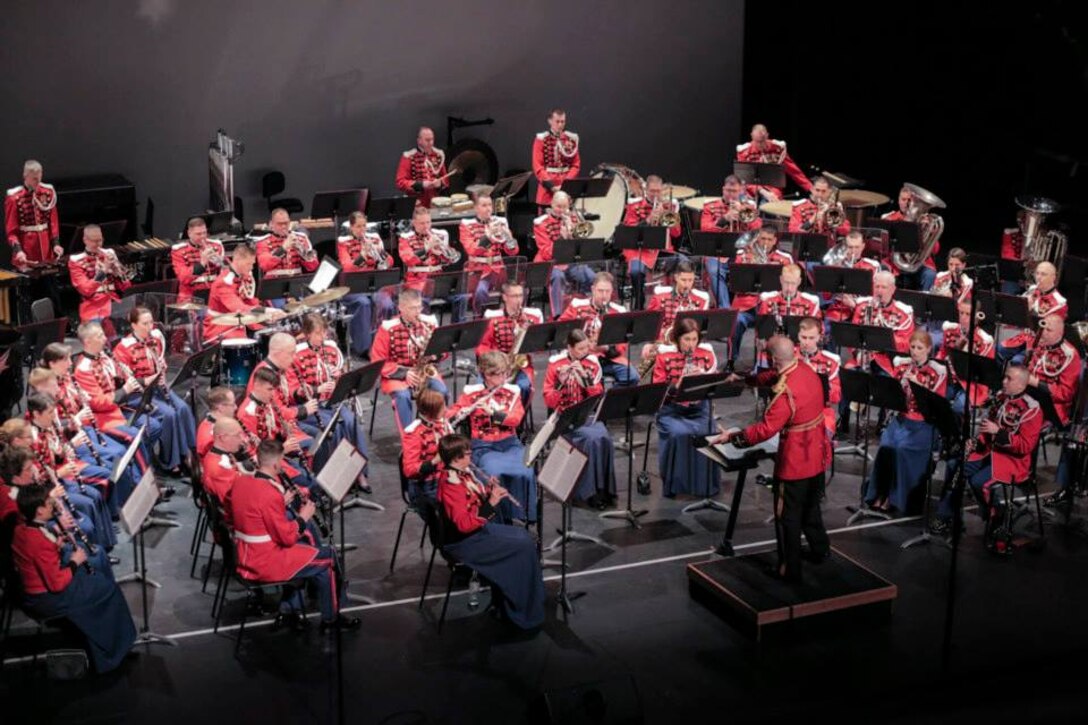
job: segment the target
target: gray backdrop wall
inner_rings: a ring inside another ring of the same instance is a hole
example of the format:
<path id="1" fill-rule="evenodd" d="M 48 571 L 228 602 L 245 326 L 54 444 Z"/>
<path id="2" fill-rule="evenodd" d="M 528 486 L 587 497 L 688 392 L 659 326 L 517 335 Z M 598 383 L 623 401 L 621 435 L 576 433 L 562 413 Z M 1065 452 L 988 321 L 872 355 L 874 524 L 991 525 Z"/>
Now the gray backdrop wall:
<path id="1" fill-rule="evenodd" d="M 158 234 L 172 233 L 186 216 L 208 205 L 206 148 L 220 126 L 245 143 L 247 150 L 236 166 L 236 193 L 244 198 L 249 222 L 260 209 L 260 175 L 273 167 L 287 174 L 288 194 L 308 201 L 317 190 L 367 184 L 375 193 L 390 193 L 399 152 L 412 146 L 418 124 L 434 125 L 443 146 L 446 115 L 496 118 L 494 127 L 471 130 L 496 148 L 501 168 L 529 167 L 532 134 L 545 128 L 545 112 L 555 104 L 568 109 L 569 127 L 582 135 L 584 166 L 613 161 L 713 191 L 719 183 L 739 135 L 744 1 L 550 0 L 427 2 L 324 1 L 98 0 L 84 3 L 47 1 L 12 4 L 0 32 L 4 61 L 0 84 L 6 112 L 0 115 L 0 176 L 7 186 L 19 182 L 22 160 L 31 156 L 44 162 L 47 178 L 117 170 L 135 181 L 140 199 L 155 199 Z"/>

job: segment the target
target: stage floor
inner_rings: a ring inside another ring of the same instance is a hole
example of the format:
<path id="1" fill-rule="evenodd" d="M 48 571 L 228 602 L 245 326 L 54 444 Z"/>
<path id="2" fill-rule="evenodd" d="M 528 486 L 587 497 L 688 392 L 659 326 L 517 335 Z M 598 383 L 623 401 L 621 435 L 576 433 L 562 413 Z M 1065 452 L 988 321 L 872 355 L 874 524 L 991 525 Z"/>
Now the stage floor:
<path id="1" fill-rule="evenodd" d="M 811 711 L 880 720 L 942 721 L 937 702 L 949 697 L 960 708 L 986 708 L 986 718 L 1030 720 L 1044 712 L 1062 718 L 1083 708 L 1074 685 L 1063 691 L 1048 684 L 1073 677 L 1059 666 L 1088 648 L 1088 633 L 1080 624 L 1088 587 L 1081 573 L 1088 564 L 1088 540 L 1059 524 L 1048 525 L 1048 546 L 1040 553 L 1021 551 L 1002 561 L 982 549 L 980 522 L 971 514 L 961 554 L 951 670 L 942 673 L 941 652 L 949 557 L 947 549 L 933 544 L 901 552 L 899 545 L 920 531 L 919 517 L 846 527 L 847 507 L 858 499 L 861 458 L 839 455 L 823 511 L 835 547 L 899 588 L 890 624 L 857 626 L 757 648 L 688 595 L 686 564 L 706 559 L 724 531 L 727 513 L 680 513 L 693 499 L 664 500 L 656 470 L 656 435 L 651 437 L 650 464 L 654 493 L 634 498 L 636 507 L 650 509 L 639 530 L 586 509 L 574 510 L 575 529 L 601 537 L 609 547 L 573 542 L 568 551 L 570 589 L 587 592 L 567 618 L 553 605 L 559 571 L 548 568 L 549 616 L 542 632 L 530 639 L 468 607 L 462 591 L 455 591 L 442 635 L 434 628 L 446 584 L 445 567 L 438 566 L 423 614 L 415 609 L 430 548 L 419 549 L 421 522 L 409 516 L 394 573 L 388 563 L 402 510 L 395 467 L 400 445 L 390 409 L 382 399 L 371 447 L 373 499 L 386 507 L 384 513 L 358 509 L 347 512 L 348 540 L 360 546 L 346 555 L 352 591 L 378 602 L 355 610 L 363 629 L 342 638 L 347 722 L 523 722 L 528 705 L 544 690 L 614 677 L 634 678 L 648 722 L 676 722 L 678 717 L 715 713 L 735 721 L 774 720 Z M 258 622 L 247 624 L 241 655 L 233 656 L 238 608 L 228 605 L 220 634 L 211 635 L 210 598 L 190 576 L 188 549 L 196 512 L 182 485 L 175 500 L 162 507 L 183 525 L 177 529 L 154 529 L 147 534 L 149 574 L 164 586 L 150 592 L 152 630 L 177 637 L 178 648 L 152 646 L 111 676 L 70 683 L 50 682 L 22 661 L 8 662 L 0 688 L 4 703 L 29 696 L 20 710 L 50 722 L 235 722 L 242 711 L 246 722 L 332 722 L 337 690 L 333 639 L 317 634 L 274 633 Z M 734 541 L 738 554 L 771 549 L 770 493 L 749 477 Z M 723 425 L 748 423 L 755 416 L 755 398 L 747 394 L 715 406 Z M 553 540 L 560 507 L 547 504 L 545 542 Z M 16 621 L 17 650 L 33 640 L 33 626 Z M 627 458 L 616 456 L 621 504 L 626 492 Z M 118 575 L 131 569 L 131 547 L 120 545 Z M 139 585 L 123 586 L 134 614 L 139 616 Z M 1043 481 L 1052 481 L 1057 449 L 1041 465 Z M 1049 709 L 1030 709 L 1036 688 L 1044 688 Z M 730 475 L 717 499 L 727 503 L 733 489 Z M 649 419 L 637 420 L 636 438 L 643 441 Z M 538 395 L 535 421 L 545 420 Z M 1009 666 L 1030 677 L 1009 676 Z"/>

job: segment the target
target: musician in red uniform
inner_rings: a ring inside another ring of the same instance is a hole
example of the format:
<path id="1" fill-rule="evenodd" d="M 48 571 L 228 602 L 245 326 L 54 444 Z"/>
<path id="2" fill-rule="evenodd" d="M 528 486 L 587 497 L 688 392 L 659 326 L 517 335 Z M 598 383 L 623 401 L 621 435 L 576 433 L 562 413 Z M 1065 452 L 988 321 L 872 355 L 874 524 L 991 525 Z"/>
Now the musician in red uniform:
<path id="1" fill-rule="evenodd" d="M 912 333 L 909 344 L 909 357 L 895 357 L 892 375 L 900 381 L 906 394 L 907 409 L 893 416 L 883 432 L 870 477 L 866 484 L 865 503 L 876 511 L 887 512 L 893 509 L 901 514 L 907 514 L 911 494 L 926 478 L 932 452 L 937 443 L 937 432 L 933 425 L 925 420 L 918 408 L 909 383 L 916 383 L 943 397 L 947 394 L 948 370 L 944 363 L 931 358 L 932 340 L 927 330 L 919 329 Z"/>
<path id="2" fill-rule="evenodd" d="M 970 298 L 973 287 L 973 279 L 965 273 L 967 262 L 967 253 L 962 248 L 954 247 L 948 253 L 946 270 L 936 274 L 933 284 L 929 289 L 930 293 L 954 298 L 958 301 Z"/>
<path id="3" fill-rule="evenodd" d="M 282 444 L 284 453 L 292 458 L 298 465 L 291 468 L 289 474 L 307 488 L 312 488 L 315 483 L 309 474 L 311 459 L 308 449 L 315 441 L 293 421 L 282 417 L 275 401 L 282 377 L 268 366 L 254 372 L 247 395 L 237 412 L 237 419 L 245 429 L 252 440 L 261 441 L 274 440 Z"/>
<path id="4" fill-rule="evenodd" d="M 779 554 L 778 575 L 789 581 L 800 582 L 802 553 L 800 538 L 802 531 L 809 544 L 808 559 L 818 562 L 830 557 L 830 543 L 822 521 L 820 503 L 825 483 L 825 472 L 831 459 L 831 447 L 823 428 L 824 396 L 819 378 L 812 368 L 797 361 L 792 341 L 783 336 L 774 336 L 767 342 L 778 374 L 772 387 L 773 395 L 762 420 L 741 431 L 734 429 L 722 433 L 715 442 L 731 442 L 740 447 L 754 445 L 779 434 L 774 474 L 774 508 Z M 770 376 L 759 376 L 759 380 L 749 378 L 749 383 L 760 383 Z"/>
<path id="5" fill-rule="evenodd" d="M 449 234 L 446 230 L 433 228 L 430 210 L 418 205 L 413 213 L 412 230 L 400 235 L 398 244 L 400 259 L 405 268 L 405 273 L 402 288 L 424 292 L 427 288 L 427 279 L 441 272 L 444 267 L 455 264 L 461 257 L 461 252 L 450 244 Z M 448 298 L 451 305 L 451 320 L 456 323 L 463 319 L 467 311 L 468 294 L 460 293 Z"/>
<path id="6" fill-rule="evenodd" d="M 843 212 L 842 205 L 833 200 L 833 187 L 825 177 L 817 177 L 813 182 L 808 199 L 794 201 L 788 228 L 790 232 L 818 233 L 827 235 L 833 244 L 835 239 L 848 233 L 852 227 Z M 841 215 L 842 221 L 838 224 L 832 224 L 829 215 L 834 213 Z"/>
<path id="7" fill-rule="evenodd" d="M 1027 354 L 1024 364 L 1030 375 L 1029 384 L 1043 389 L 1049 392 L 1062 426 L 1068 425 L 1071 419 L 1083 362 L 1077 350 L 1065 337 L 1065 321 L 1059 314 L 1050 314 L 1041 321 L 1038 342 Z"/>
<path id="8" fill-rule="evenodd" d="M 491 351 L 481 356 L 478 367 L 483 383 L 466 385 L 460 397 L 450 408 L 448 414 L 451 424 L 455 427 L 467 418 L 471 433 L 473 463 L 501 482 L 522 505 L 515 517 L 532 522 L 536 519 L 536 491 L 535 472 L 523 464 L 524 448 L 517 434 L 517 429 L 524 417 L 525 409 L 521 402 L 519 387 L 509 383 L 510 371 L 507 356 L 497 351 Z"/>
<path id="9" fill-rule="evenodd" d="M 197 427 L 196 448 L 197 455 L 202 459 L 212 447 L 214 439 L 213 429 L 216 422 L 221 419 L 233 419 L 237 412 L 238 407 L 233 390 L 225 385 L 209 389 L 206 400 L 209 411 Z"/>
<path id="10" fill-rule="evenodd" d="M 899 284 L 909 289 L 914 288 L 929 291 L 932 286 L 937 273 L 935 257 L 940 252 L 940 244 L 938 240 L 934 245 L 930 255 L 925 261 L 922 267 L 913 273 L 905 272 L 898 267 L 890 256 L 884 260 L 885 264 L 896 276 L 900 277 Z M 880 219 L 888 221 L 908 221 L 913 216 L 910 210 L 913 198 L 913 194 L 909 187 L 904 186 L 898 194 L 896 210 L 883 214 Z"/>
<path id="11" fill-rule="evenodd" d="M 61 617 L 74 626 L 83 636 L 95 670 L 101 673 L 116 669 L 124 660 L 136 639 L 136 630 L 126 601 L 113 577 L 109 566 L 92 566 L 86 549 L 72 545 L 65 556 L 61 551 L 71 544 L 58 537 L 50 522 L 57 513 L 46 489 L 38 485 L 22 488 L 18 498 L 19 522 L 14 531 L 11 547 L 13 562 L 22 582 L 23 604 L 32 615 L 40 619 Z M 2 473 L 5 480 L 25 474 L 25 470 L 16 472 L 5 469 Z M 22 463 L 29 466 L 29 461 L 23 457 Z"/>
<path id="12" fill-rule="evenodd" d="M 478 314 L 489 302 L 490 291 L 506 280 L 506 269 L 502 259 L 503 255 L 511 256 L 518 254 L 519 246 L 509 227 L 507 219 L 493 215 L 493 202 L 489 196 L 478 194 L 474 203 L 475 218 L 462 219 L 459 226 L 459 241 L 468 258 L 463 270 L 469 274 L 469 286 L 473 291 L 473 309 Z"/>
<path id="13" fill-rule="evenodd" d="M 338 614 L 342 585 L 335 552 L 328 546 L 316 547 L 308 544 L 307 523 L 315 516 L 316 508 L 312 500 L 305 500 L 295 516 L 289 516 L 288 509 L 296 494 L 285 489 L 280 479 L 283 468 L 283 446 L 276 440 L 263 440 L 258 448 L 258 471 L 252 476 L 239 476 L 233 485 L 231 499 L 238 574 L 249 581 L 258 582 L 290 581 L 296 586 L 285 586 L 274 628 L 287 627 L 298 630 L 307 628 L 302 591 L 311 582 L 317 594 L 321 616 L 321 631 L 337 628 L 348 630 L 358 629 L 361 620 Z"/>
<path id="14" fill-rule="evenodd" d="M 491 350 L 496 350 L 506 355 L 510 355 L 519 334 L 531 325 L 543 323 L 543 314 L 539 309 L 524 307 L 524 286 L 515 281 L 508 281 L 502 285 L 502 308 L 484 311 L 484 319 L 488 321 L 487 328 L 476 349 L 478 357 Z M 533 373 L 531 356 L 526 355 L 524 365 L 518 369 L 513 382 L 520 388 L 523 405 L 528 405 L 532 393 Z"/>
<path id="15" fill-rule="evenodd" d="M 533 226 L 534 239 L 537 249 L 533 262 L 551 262 L 554 258 L 554 248 L 557 240 L 574 238 L 576 226 L 579 220 L 571 209 L 571 198 L 566 192 L 558 191 L 552 197 L 548 211 L 534 219 Z M 554 318 L 562 311 L 565 287 L 569 285 L 576 294 L 587 294 L 593 281 L 594 271 L 586 264 L 555 264 L 551 273 L 549 287 L 549 298 L 551 314 Z"/>
<path id="16" fill-rule="evenodd" d="M 16 269 L 25 269 L 29 262 L 51 262 L 63 256 L 65 250 L 59 243 L 60 228 L 57 207 L 57 193 L 52 185 L 42 182 L 43 168 L 37 160 L 27 160 L 23 168 L 23 183 L 7 190 L 4 209 L 6 239 L 11 248 L 13 265 Z"/>
<path id="17" fill-rule="evenodd" d="M 842 399 L 839 372 L 841 368 L 841 359 L 837 354 L 820 348 L 820 343 L 823 326 L 816 317 L 807 317 L 801 320 L 798 330 L 798 344 L 795 352 L 798 359 L 811 367 L 827 383 L 824 387 L 825 397 L 824 420 L 830 438 L 836 433 L 836 410 Z"/>
<path id="18" fill-rule="evenodd" d="M 567 349 L 549 358 L 543 386 L 543 397 L 548 408 L 560 413 L 588 398 L 604 393 L 603 375 L 599 361 L 591 352 L 591 345 L 583 330 L 572 330 L 567 337 Z M 574 498 L 602 511 L 614 502 L 616 489 L 614 460 L 615 452 L 611 435 L 603 423 L 596 421 L 582 425 L 565 435 L 566 440 L 587 456 L 587 464 L 576 485 Z"/>
<path id="19" fill-rule="evenodd" d="M 1033 455 L 1038 444 L 1044 418 L 1040 405 L 1027 391 L 1030 375 L 1024 366 L 1014 363 L 1006 367 L 1001 391 L 997 395 L 989 414 L 979 425 L 979 435 L 969 443 L 970 451 L 963 474 L 983 508 L 983 518 L 989 523 L 1001 519 L 1002 488 L 994 483 L 1022 483 L 1030 476 Z M 952 494 L 950 490 L 942 499 L 932 529 L 937 533 L 947 533 L 954 515 L 959 518 L 959 512 L 952 509 Z M 947 483 L 951 483 L 959 469 L 959 457 L 947 461 Z"/>
<path id="20" fill-rule="evenodd" d="M 954 411 L 962 415 L 966 409 L 966 387 L 958 377 L 952 364 L 952 350 L 966 351 L 970 326 L 971 300 L 962 298 L 957 304 L 958 322 L 945 321 L 942 325 L 942 340 L 936 358 L 949 364 L 949 377 L 952 390 L 952 406 Z M 995 356 L 995 346 L 993 337 L 976 323 L 971 353 L 993 359 Z M 990 391 L 988 386 L 975 382 L 972 386 L 971 405 L 981 407 L 989 397 Z"/>
<path id="21" fill-rule="evenodd" d="M 773 315 L 777 317 L 795 316 L 821 318 L 821 313 L 819 297 L 815 294 L 799 291 L 803 275 L 801 268 L 795 264 L 783 265 L 780 275 L 780 290 L 760 293 L 757 311 L 758 315 Z"/>
<path id="22" fill-rule="evenodd" d="M 843 243 L 844 256 L 840 263 L 836 265 L 851 269 L 865 269 L 874 274 L 882 270 L 880 263 L 876 260 L 864 257 L 865 241 L 863 233 L 857 230 L 852 230 L 846 236 Z M 831 297 L 831 301 L 826 310 L 825 319 L 829 321 L 849 321 L 852 317 L 857 301 L 854 295 L 844 294 L 836 294 Z M 829 324 L 827 329 L 828 335 L 830 329 Z"/>
<path id="23" fill-rule="evenodd" d="M 179 284 L 177 302 L 191 300 L 197 292 L 208 292 L 223 267 L 226 257 L 223 245 L 220 241 L 209 238 L 205 220 L 199 216 L 188 219 L 186 227 L 186 239 L 173 245 L 171 251 L 171 263 Z"/>
<path id="24" fill-rule="evenodd" d="M 245 244 L 239 244 L 232 252 L 230 264 L 223 269 L 212 285 L 209 296 L 208 309 L 209 317 L 220 315 L 266 312 L 270 321 L 277 321 L 286 315 L 282 310 L 274 309 L 266 311 L 256 297 L 256 282 L 252 274 L 256 256 L 253 250 Z M 247 337 L 245 325 L 216 325 L 209 322 L 204 327 L 204 342 L 213 342 L 221 339 L 242 338 Z"/>
<path id="25" fill-rule="evenodd" d="M 434 147 L 435 139 L 433 129 L 422 126 L 417 133 L 416 148 L 404 152 L 399 160 L 395 178 L 396 187 L 400 192 L 417 198 L 420 206 L 429 207 L 434 196 L 438 195 L 439 190 L 448 188 L 449 184 L 444 152 Z"/>
<path id="26" fill-rule="evenodd" d="M 757 200 L 745 191 L 742 181 L 736 175 L 729 175 L 723 182 L 721 198 L 708 201 L 703 207 L 700 217 L 699 227 L 700 231 L 715 232 L 748 232 L 755 231 L 762 227 L 762 221 L 759 217 Z M 711 281 L 717 306 L 721 308 L 728 308 L 730 304 L 728 285 L 728 257 L 706 258 L 704 262 L 707 274 Z"/>
<path id="27" fill-rule="evenodd" d="M 394 262 L 392 255 L 385 251 L 382 239 L 377 233 L 367 230 L 367 216 L 362 211 L 352 211 L 348 218 L 348 234 L 339 236 L 337 240 L 337 256 L 343 272 L 347 273 L 364 272 L 392 269 Z M 383 289 L 375 292 L 373 296 L 365 293 L 349 294 L 343 300 L 348 312 L 352 315 L 350 330 L 352 352 L 364 357 L 369 351 L 373 336 L 373 325 L 376 307 L 379 319 L 387 319 L 393 315 L 394 306 L 391 294 Z"/>
<path id="28" fill-rule="evenodd" d="M 532 149 L 532 170 L 538 184 L 535 202 L 542 208 L 549 204 L 553 195 L 561 186 L 565 180 L 577 177 L 581 166 L 579 135 L 566 130 L 566 111 L 555 107 L 550 113 L 547 120 L 550 130 L 536 134 Z"/>
<path id="29" fill-rule="evenodd" d="M 665 214 L 675 214 L 676 222 L 668 227 L 665 252 L 670 253 L 675 252 L 675 243 L 681 235 L 681 226 L 678 201 L 666 197 L 663 180 L 658 175 L 647 175 L 645 184 L 644 197 L 628 199 L 621 224 L 625 226 L 666 226 L 663 222 Z M 635 306 L 641 309 L 646 276 L 655 266 L 660 252 L 655 249 L 641 251 L 624 249 L 622 254 L 627 263 L 636 302 Z"/>
<path id="30" fill-rule="evenodd" d="M 679 312 L 690 311 L 707 311 L 710 307 L 710 296 L 707 292 L 695 288 L 695 265 L 688 260 L 679 260 L 672 271 L 673 285 L 659 285 L 654 287 L 653 294 L 646 307 L 647 311 L 661 310 L 663 314 L 658 336 L 659 340 L 663 339 L 665 331 L 672 327 Z"/>
<path id="31" fill-rule="evenodd" d="M 270 232 L 256 240 L 256 247 L 258 266 L 265 277 L 297 275 L 315 271 L 320 263 L 308 237 L 302 228 L 291 229 L 291 219 L 286 209 L 278 208 L 271 212 L 268 224 Z"/>
<path id="32" fill-rule="evenodd" d="M 1051 262 L 1040 262 L 1036 267 L 1033 274 L 1035 282 L 1022 296 L 1027 299 L 1029 313 L 1038 318 L 1056 315 L 1065 320 L 1068 315 L 1068 304 L 1066 299 L 1057 289 L 1057 269 Z M 1003 341 L 998 351 L 998 356 L 1002 359 L 1009 359 L 1029 348 L 1037 333 L 1037 330 L 1025 329 Z"/>
<path id="33" fill-rule="evenodd" d="M 737 146 L 735 160 L 740 162 L 782 164 L 786 175 L 803 191 L 810 191 L 812 184 L 789 154 L 785 141 L 770 139 L 768 129 L 762 124 L 755 124 L 751 129 L 749 142 Z M 758 195 L 769 201 L 781 199 L 783 189 L 764 185 L 748 187 L 747 193 L 754 197 Z"/>
<path id="34" fill-rule="evenodd" d="M 401 469 L 408 482 L 408 499 L 414 502 L 421 497 L 436 501 L 437 475 L 444 467 L 438 454 L 438 447 L 440 439 L 455 432 L 449 424 L 445 399 L 437 390 L 425 389 L 420 393 L 418 401 L 418 417 L 401 431 L 402 452 Z"/>
<path id="35" fill-rule="evenodd" d="M 559 321 L 581 319 L 584 323 L 584 330 L 589 338 L 594 352 L 600 361 L 605 374 L 613 377 L 617 386 L 637 385 L 637 375 L 629 365 L 626 344 L 610 345 L 598 345 L 597 341 L 604 317 L 607 313 L 623 313 L 628 311 L 625 307 L 613 301 L 614 286 L 612 274 L 600 271 L 595 277 L 591 290 L 590 298 L 574 298 L 560 316 Z"/>
<path id="36" fill-rule="evenodd" d="M 891 272 L 881 271 L 873 275 L 874 296 L 860 299 L 854 309 L 852 324 L 884 327 L 892 330 L 896 351 L 900 353 L 908 353 L 910 336 L 914 331 L 915 325 L 912 307 L 894 298 L 896 286 L 896 278 Z M 891 375 L 893 371 L 893 365 L 886 352 L 877 352 L 871 354 L 871 365 L 876 367 Z M 848 367 L 858 366 L 858 354 L 856 350 L 854 359 L 847 363 Z"/>
<path id="37" fill-rule="evenodd" d="M 790 265 L 794 261 L 791 255 L 777 248 L 777 233 L 772 227 L 762 227 L 754 239 L 744 248 L 738 251 L 732 264 L 769 264 Z M 735 293 L 732 300 L 732 309 L 737 310 L 738 314 L 731 339 L 727 369 L 732 370 L 745 333 L 755 322 L 759 300 L 759 296 L 750 292 Z"/>
<path id="38" fill-rule="evenodd" d="M 202 482 L 204 487 L 220 505 L 230 526 L 231 519 L 231 493 L 235 483 L 241 475 L 253 475 L 252 466 L 254 462 L 246 453 L 247 433 L 239 422 L 232 418 L 223 417 L 217 420 L 213 427 L 213 443 L 202 458 Z"/>
<path id="39" fill-rule="evenodd" d="M 421 358 L 431 335 L 438 325 L 435 316 L 422 314 L 423 304 L 420 291 L 410 288 L 401 290 L 398 301 L 399 316 L 382 323 L 375 337 L 371 355 L 373 361 L 385 361 L 381 373 L 381 391 L 391 396 L 396 413 L 399 428 L 402 429 L 412 421 L 412 391 L 421 387 L 427 387 L 438 391 L 446 398 L 450 393 L 438 373 L 424 380 L 421 375 Z"/>
<path id="40" fill-rule="evenodd" d="M 103 236 L 100 226 L 91 224 L 83 228 L 83 240 L 85 252 L 73 255 L 69 258 L 68 267 L 72 282 L 82 299 L 79 308 L 81 322 L 104 320 L 110 316 L 113 302 L 120 302 L 121 293 L 130 286 L 129 274 L 121 265 L 114 251 L 102 248 Z"/>

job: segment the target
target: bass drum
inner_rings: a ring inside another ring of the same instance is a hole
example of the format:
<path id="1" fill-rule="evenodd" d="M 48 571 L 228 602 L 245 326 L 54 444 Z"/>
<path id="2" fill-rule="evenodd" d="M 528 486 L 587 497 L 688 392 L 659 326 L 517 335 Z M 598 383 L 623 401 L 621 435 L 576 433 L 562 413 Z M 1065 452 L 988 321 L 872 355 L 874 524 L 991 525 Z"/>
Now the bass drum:
<path id="1" fill-rule="evenodd" d="M 607 196 L 585 199 L 579 206 L 586 212 L 598 215 L 599 219 L 591 220 L 594 226 L 593 237 L 609 239 L 622 221 L 628 200 L 637 197 L 643 193 L 644 181 L 638 173 L 628 167 L 617 164 L 604 163 L 597 166 L 591 174 L 591 178 L 611 178 L 612 182 Z"/>

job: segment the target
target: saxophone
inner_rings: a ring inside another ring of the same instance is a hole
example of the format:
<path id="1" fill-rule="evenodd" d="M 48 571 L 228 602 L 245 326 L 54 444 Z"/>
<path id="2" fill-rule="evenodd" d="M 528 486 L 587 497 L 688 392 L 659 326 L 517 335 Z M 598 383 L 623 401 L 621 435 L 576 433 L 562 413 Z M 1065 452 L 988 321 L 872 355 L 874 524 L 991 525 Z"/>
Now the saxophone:
<path id="1" fill-rule="evenodd" d="M 438 376 L 437 367 L 423 356 L 432 331 L 421 322 L 420 326 L 424 328 L 425 335 L 417 335 L 410 331 L 408 340 L 410 348 L 415 351 L 416 363 L 412 368 L 420 380 L 412 389 L 412 399 L 417 399 L 422 391 L 426 389 L 428 380 Z"/>

